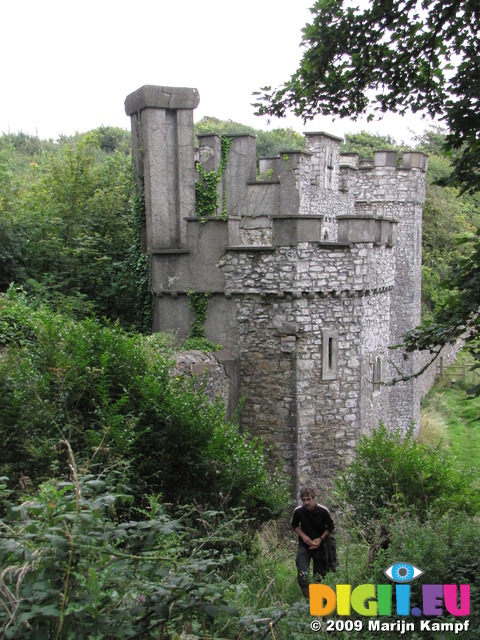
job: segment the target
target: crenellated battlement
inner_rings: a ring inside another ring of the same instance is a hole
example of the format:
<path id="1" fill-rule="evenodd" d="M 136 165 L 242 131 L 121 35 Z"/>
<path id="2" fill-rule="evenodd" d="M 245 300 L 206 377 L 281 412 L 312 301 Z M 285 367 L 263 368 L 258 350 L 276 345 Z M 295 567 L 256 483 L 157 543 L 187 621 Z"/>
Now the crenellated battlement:
<path id="1" fill-rule="evenodd" d="M 258 229 L 258 237 L 254 244 L 270 244 L 264 239 L 270 237 L 274 217 L 324 216 L 322 233 L 318 239 L 337 240 L 336 223 L 339 216 L 345 216 L 342 226 L 347 226 L 348 216 L 365 216 L 394 218 L 396 212 L 391 203 L 422 201 L 423 177 L 427 164 L 427 156 L 420 152 L 406 152 L 399 164 L 396 151 L 377 151 L 371 162 L 361 162 L 357 154 L 340 154 L 340 139 L 324 132 L 306 133 L 306 151 L 284 151 L 275 157 L 259 158 L 257 173 L 255 138 L 250 135 L 233 135 L 226 171 L 217 188 L 221 204 L 225 195 L 229 217 L 242 219 L 237 228 L 248 230 Z M 207 171 L 219 171 L 222 139 L 216 135 L 200 135 L 198 158 Z M 250 244 L 246 239 L 256 237 L 251 231 L 237 236 L 237 243 Z M 343 237 L 358 237 L 357 233 L 343 230 Z M 371 241 L 376 242 L 374 233 Z M 357 229 L 359 223 L 352 223 Z"/>
<path id="2" fill-rule="evenodd" d="M 413 370 L 416 358 L 388 348 L 420 320 L 422 206 L 428 157 L 420 152 L 405 152 L 400 162 L 396 151 L 380 150 L 368 161 L 340 152 L 341 138 L 322 132 L 305 133 L 305 151 L 287 150 L 274 157 L 256 159 L 256 139 L 250 135 L 232 135 L 217 187 L 218 208 L 207 217 L 195 215 L 195 182 L 202 179 L 195 165 L 199 162 L 205 172 L 219 172 L 222 162 L 222 139 L 216 135 L 198 135 L 198 148 L 194 148 L 193 111 L 199 99 L 197 90 L 146 86 L 126 98 L 126 111 L 131 117 L 137 184 L 145 193 L 147 250 L 152 254 L 152 288 L 155 295 L 154 331 L 168 330 L 187 338 L 193 320 L 188 302 L 189 291 L 210 292 L 205 332 L 210 341 L 220 343 L 240 360 L 240 395 L 246 398 L 241 424 L 253 434 L 265 437 L 296 486 L 309 480 L 319 485 L 351 459 L 361 434 L 370 432 L 380 421 L 393 428 L 408 429 L 413 421 L 418 425 L 420 395 L 413 380 L 390 387 L 384 384 L 388 379 Z"/>

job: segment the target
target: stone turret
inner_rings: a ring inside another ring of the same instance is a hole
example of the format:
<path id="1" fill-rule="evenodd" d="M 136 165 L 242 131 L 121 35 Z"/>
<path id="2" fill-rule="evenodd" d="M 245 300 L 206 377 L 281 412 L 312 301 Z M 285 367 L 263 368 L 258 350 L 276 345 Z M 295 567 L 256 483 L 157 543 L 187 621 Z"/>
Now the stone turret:
<path id="1" fill-rule="evenodd" d="M 132 148 L 137 177 L 144 191 L 146 208 L 147 242 L 148 250 L 182 248 L 185 244 L 185 218 L 195 214 L 195 201 L 194 186 L 196 178 L 193 157 L 193 110 L 199 105 L 199 95 L 196 89 L 147 86 L 142 87 L 128 96 L 125 102 L 126 113 L 132 118 Z"/>
<path id="2" fill-rule="evenodd" d="M 210 218 L 200 219 L 195 214 L 195 156 L 206 171 L 218 170 L 222 158 L 221 138 L 214 135 L 198 136 L 198 152 L 194 152 L 192 111 L 198 103 L 197 90 L 147 86 L 140 89 L 126 99 L 126 112 L 131 115 L 137 181 L 145 191 L 147 246 L 152 255 L 152 286 L 156 297 L 154 329 L 173 331 L 180 337 L 187 337 L 193 320 L 188 303 L 188 291 L 210 292 L 205 330 L 210 340 L 221 344 L 240 361 L 240 396 L 245 397 L 241 426 L 272 443 L 274 458 L 292 478 L 293 491 L 307 480 L 325 489 L 334 473 L 351 460 L 361 434 L 368 433 L 382 420 L 387 426 L 404 429 L 419 421 L 419 393 L 413 381 L 390 386 L 384 384 L 401 371 L 407 375 L 416 365 L 415 356 L 405 360 L 402 352 L 388 349 L 399 341 L 402 334 L 420 322 L 421 226 L 427 159 L 423 153 L 405 153 L 400 164 L 396 152 L 378 151 L 370 163 L 340 152 L 340 138 L 321 132 L 307 133 L 305 151 L 283 151 L 276 157 L 259 159 L 258 171 L 254 136 L 232 136 L 226 167 L 217 186 L 218 208 Z"/>

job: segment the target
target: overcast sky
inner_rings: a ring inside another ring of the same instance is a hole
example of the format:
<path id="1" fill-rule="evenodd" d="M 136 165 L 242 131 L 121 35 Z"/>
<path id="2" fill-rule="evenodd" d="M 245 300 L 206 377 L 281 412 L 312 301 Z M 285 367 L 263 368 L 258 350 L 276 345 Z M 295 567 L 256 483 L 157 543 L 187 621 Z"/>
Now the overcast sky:
<path id="1" fill-rule="evenodd" d="M 124 111 L 124 97 L 144 84 L 196 87 L 200 94 L 200 104 L 194 115 L 196 122 L 206 115 L 232 120 L 263 129 L 290 126 L 299 131 L 323 130 L 339 136 L 365 128 L 372 133 L 391 134 L 398 142 L 410 140 L 409 129 L 419 133 L 427 128 L 428 123 L 419 119 L 389 116 L 381 122 L 361 123 L 319 117 L 305 125 L 294 117 L 272 121 L 254 116 L 252 92 L 265 85 L 277 86 L 288 79 L 297 68 L 301 55 L 301 30 L 309 18 L 314 0 L 244 0 L 236 2 L 225 0 L 131 0 L 2 0 L 0 4 L 1 35 L 0 132 L 22 131 L 45 138 L 82 132 L 105 124 L 129 128 L 129 121 Z"/>

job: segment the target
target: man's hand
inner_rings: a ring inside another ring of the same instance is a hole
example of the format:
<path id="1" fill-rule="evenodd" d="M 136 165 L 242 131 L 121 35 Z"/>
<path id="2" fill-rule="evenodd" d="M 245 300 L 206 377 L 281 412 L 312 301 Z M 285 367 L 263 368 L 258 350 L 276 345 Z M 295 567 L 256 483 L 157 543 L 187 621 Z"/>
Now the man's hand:
<path id="1" fill-rule="evenodd" d="M 309 550 L 314 550 L 318 548 L 321 544 L 323 542 L 322 538 L 317 538 L 312 541 L 309 539 L 311 543 L 311 546 L 309 546 Z M 306 540 L 306 544 L 310 544 L 307 542 Z"/>
<path id="2" fill-rule="evenodd" d="M 315 541 L 312 540 L 309 536 L 305 535 L 306 536 L 302 536 L 303 542 L 309 547 L 315 546 Z"/>

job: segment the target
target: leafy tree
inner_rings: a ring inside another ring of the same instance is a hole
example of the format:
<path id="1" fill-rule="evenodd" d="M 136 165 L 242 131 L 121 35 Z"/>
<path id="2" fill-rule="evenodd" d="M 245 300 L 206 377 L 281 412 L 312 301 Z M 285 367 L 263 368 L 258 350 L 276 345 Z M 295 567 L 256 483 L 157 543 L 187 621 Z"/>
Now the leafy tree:
<path id="1" fill-rule="evenodd" d="M 398 143 L 389 135 L 385 136 L 377 134 L 372 134 L 366 131 L 362 131 L 359 133 L 354 133 L 346 134 L 344 142 L 341 145 L 341 153 L 358 153 L 360 157 L 373 157 L 375 150 L 384 149 L 398 149 L 399 147 Z"/>
<path id="2" fill-rule="evenodd" d="M 344 0 L 318 0 L 311 9 L 313 20 L 303 28 L 304 53 L 298 69 L 285 84 L 275 90 L 265 86 L 259 93 L 258 113 L 283 117 L 289 108 L 306 120 L 318 114 L 351 117 L 367 114 L 370 119 L 376 114 L 392 111 L 404 114 L 408 111 L 423 112 L 440 119 L 448 129 L 446 144 L 448 151 L 456 152 L 453 162 L 454 170 L 448 180 L 460 182 L 463 189 L 472 192 L 480 189 L 480 119 L 478 105 L 480 86 L 479 62 L 480 58 L 480 10 L 476 0 L 389 0 L 370 0 L 365 8 L 359 8 Z"/>
<path id="3" fill-rule="evenodd" d="M 234 134 L 248 134 L 257 136 L 257 157 L 274 156 L 283 151 L 301 149 L 305 148 L 305 141 L 303 136 L 290 128 L 277 128 L 270 131 L 266 131 L 258 129 L 229 120 L 225 121 L 212 117 L 206 116 L 199 122 L 195 124 L 195 134 L 214 134 L 227 136 Z"/>
<path id="4" fill-rule="evenodd" d="M 78 315 L 92 313 L 120 320 L 127 325 L 145 326 L 147 299 L 138 305 L 138 291 L 148 284 L 144 276 L 146 264 L 141 248 L 138 203 L 134 195 L 129 136 L 128 132 L 114 127 L 102 127 L 92 132 L 61 138 L 58 142 L 44 141 L 21 134 L 9 134 L 0 138 L 0 267 L 0 290 L 4 291 L 14 281 L 61 308 L 68 307 Z"/>

